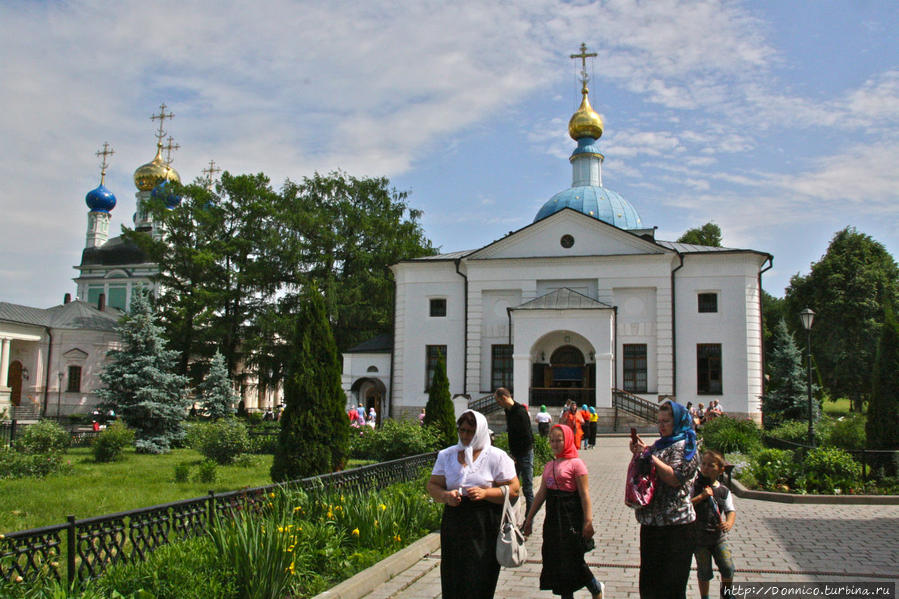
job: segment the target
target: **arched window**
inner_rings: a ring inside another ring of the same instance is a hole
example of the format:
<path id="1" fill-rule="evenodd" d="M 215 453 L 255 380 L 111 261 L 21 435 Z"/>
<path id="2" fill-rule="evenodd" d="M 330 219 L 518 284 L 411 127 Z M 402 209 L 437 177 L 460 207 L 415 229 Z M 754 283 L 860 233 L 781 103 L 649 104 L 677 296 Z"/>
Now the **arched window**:
<path id="1" fill-rule="evenodd" d="M 560 347 L 553 352 L 550 361 L 551 365 L 570 366 L 581 366 L 585 364 L 585 359 L 583 354 L 576 346 L 566 345 Z"/>
<path id="2" fill-rule="evenodd" d="M 379 372 L 378 368 L 376 366 L 372 365 L 367 368 L 367 372 L 370 373 L 375 373 Z"/>

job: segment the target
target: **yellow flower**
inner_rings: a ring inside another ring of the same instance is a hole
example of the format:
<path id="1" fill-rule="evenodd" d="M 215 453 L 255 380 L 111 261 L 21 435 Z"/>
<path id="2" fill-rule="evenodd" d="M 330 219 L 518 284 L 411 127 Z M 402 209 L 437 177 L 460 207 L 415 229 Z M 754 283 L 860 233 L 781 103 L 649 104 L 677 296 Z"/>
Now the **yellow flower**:
<path id="1" fill-rule="evenodd" d="M 360 532 L 358 528 L 354 528 L 356 529 L 353 529 L 352 534 L 354 536 L 359 536 Z"/>
<path id="2" fill-rule="evenodd" d="M 329 510 L 327 514 L 327 518 L 329 519 L 333 519 L 333 512 Z"/>
<path id="3" fill-rule="evenodd" d="M 345 500 L 343 495 L 340 495 L 340 500 L 341 502 Z"/>
<path id="4" fill-rule="evenodd" d="M 18 583 L 23 582 L 23 580 L 22 576 L 18 575 L 17 575 L 15 579 L 15 582 Z"/>
<path id="5" fill-rule="evenodd" d="M 382 511 L 385 511 L 386 509 L 386 505 L 382 503 L 379 506 Z"/>
<path id="6" fill-rule="evenodd" d="M 401 542 L 401 538 L 399 534 L 396 534 L 393 538 L 394 541 L 397 542 Z"/>
<path id="7" fill-rule="evenodd" d="M 300 512 L 302 511 L 302 507 L 300 506 L 296 506 L 293 511 L 296 512 Z"/>
<path id="8" fill-rule="evenodd" d="M 270 492 L 269 497 L 273 499 L 275 498 L 275 494 L 274 492 Z"/>

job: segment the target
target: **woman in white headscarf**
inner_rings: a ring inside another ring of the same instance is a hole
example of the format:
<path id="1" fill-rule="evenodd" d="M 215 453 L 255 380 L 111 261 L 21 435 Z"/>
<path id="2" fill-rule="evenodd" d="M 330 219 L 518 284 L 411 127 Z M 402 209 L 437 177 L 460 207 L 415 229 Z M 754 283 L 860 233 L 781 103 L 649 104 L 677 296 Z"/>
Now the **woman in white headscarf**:
<path id="1" fill-rule="evenodd" d="M 520 485 L 515 473 L 514 461 L 505 452 L 491 445 L 486 418 L 479 412 L 467 409 L 457 421 L 459 443 L 440 451 L 426 489 L 434 500 L 445 505 L 441 526 L 441 573 L 442 595 L 444 599 L 488 599 L 493 597 L 500 567 L 496 559 L 495 549 L 504 500 L 502 486 L 509 485 L 510 500 L 517 497 Z"/>

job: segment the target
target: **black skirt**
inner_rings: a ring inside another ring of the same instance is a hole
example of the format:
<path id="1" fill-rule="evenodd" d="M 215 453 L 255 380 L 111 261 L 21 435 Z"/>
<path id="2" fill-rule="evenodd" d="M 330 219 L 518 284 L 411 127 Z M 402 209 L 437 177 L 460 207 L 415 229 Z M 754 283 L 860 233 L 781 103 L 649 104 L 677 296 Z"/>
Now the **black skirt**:
<path id="1" fill-rule="evenodd" d="M 583 512 L 579 494 L 575 492 L 570 492 L 548 489 L 543 530 L 543 541 L 542 550 L 543 566 L 540 577 L 540 590 L 550 590 L 555 594 L 568 594 L 584 587 L 593 580 L 593 576 L 584 559 L 583 522 Z"/>
<path id="2" fill-rule="evenodd" d="M 462 503 L 455 507 L 445 506 L 441 524 L 441 576 L 442 598 L 447 599 L 488 599 L 493 598 L 500 569 L 496 556 L 496 544 L 502 513 L 502 506 L 485 501 L 472 501 L 464 497 Z"/>

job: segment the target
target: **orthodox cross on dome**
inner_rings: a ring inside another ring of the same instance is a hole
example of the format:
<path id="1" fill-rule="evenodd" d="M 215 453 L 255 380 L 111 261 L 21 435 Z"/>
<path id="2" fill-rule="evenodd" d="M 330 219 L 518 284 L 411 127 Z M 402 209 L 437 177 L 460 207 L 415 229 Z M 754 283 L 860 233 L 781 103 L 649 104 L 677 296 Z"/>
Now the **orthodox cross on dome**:
<path id="1" fill-rule="evenodd" d="M 209 167 L 201 170 L 202 173 L 206 175 L 207 188 L 211 189 L 214 179 L 215 174 L 220 172 L 223 170 L 221 168 L 217 168 L 213 160 L 210 160 Z"/>
<path id="2" fill-rule="evenodd" d="M 100 184 L 103 185 L 104 183 L 106 171 L 108 167 L 107 157 L 112 155 L 115 153 L 114 149 L 109 146 L 108 142 L 104 142 L 102 150 L 96 152 L 96 156 L 102 157 L 101 170 L 101 180 Z"/>
<path id="3" fill-rule="evenodd" d="M 167 145 L 163 146 L 162 149 L 166 150 L 166 157 L 165 162 L 166 166 L 170 166 L 173 159 L 173 155 L 174 151 L 179 150 L 181 145 L 174 143 L 173 137 L 169 136 Z"/>
<path id="4" fill-rule="evenodd" d="M 165 103 L 160 104 L 160 114 L 155 114 L 150 117 L 152 121 L 159 120 L 159 129 L 156 134 L 158 146 L 161 146 L 163 138 L 167 135 L 163 127 L 164 121 L 168 119 L 172 119 L 175 115 L 171 112 L 167 113 L 165 111 L 167 107 Z"/>
<path id="5" fill-rule="evenodd" d="M 585 43 L 582 43 L 580 47 L 580 53 L 570 55 L 570 59 L 581 59 L 582 65 L 581 73 L 582 83 L 582 93 L 586 93 L 587 87 L 587 82 L 590 80 L 586 70 L 586 59 L 592 57 L 596 57 L 598 53 L 587 53 L 587 48 Z"/>

